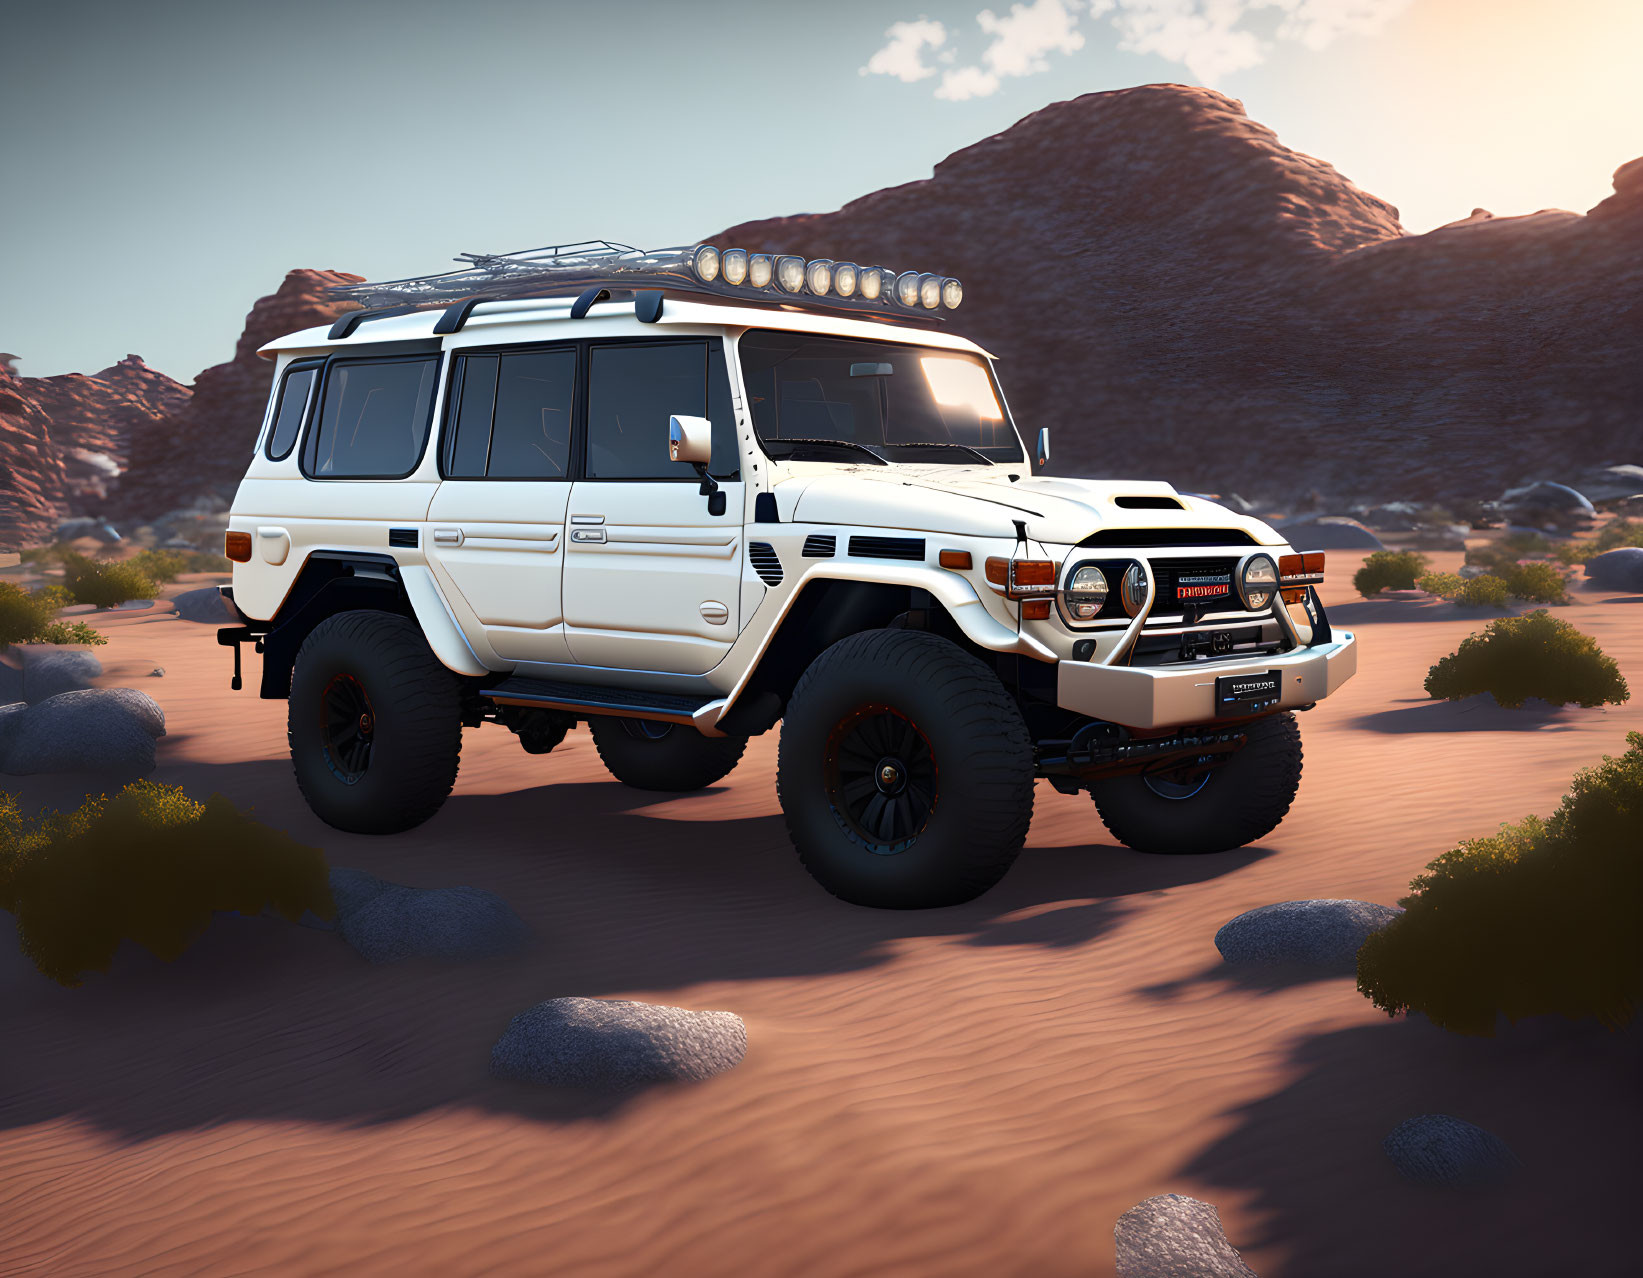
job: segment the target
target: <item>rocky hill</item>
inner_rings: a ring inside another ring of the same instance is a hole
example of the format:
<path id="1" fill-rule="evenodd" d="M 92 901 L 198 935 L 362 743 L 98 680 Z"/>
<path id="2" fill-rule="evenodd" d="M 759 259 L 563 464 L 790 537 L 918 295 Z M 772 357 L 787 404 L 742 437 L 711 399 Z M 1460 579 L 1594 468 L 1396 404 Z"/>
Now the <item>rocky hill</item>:
<path id="1" fill-rule="evenodd" d="M 1329 165 L 1287 149 L 1235 101 L 1205 89 L 1158 85 L 1085 96 L 1050 106 L 939 163 L 931 179 L 879 191 L 832 212 L 747 223 L 706 238 L 717 244 L 941 271 L 963 279 L 967 295 L 955 325 L 1001 356 L 1001 375 L 1022 428 L 1052 427 L 1055 471 L 1169 479 L 1181 485 L 1285 498 L 1314 488 L 1332 496 L 1493 496 L 1509 483 L 1596 462 L 1643 457 L 1643 161 L 1616 174 L 1616 194 L 1585 216 L 1558 212 L 1498 220 L 1485 213 L 1419 237 L 1403 234 L 1394 208 L 1357 188 Z"/>
<path id="2" fill-rule="evenodd" d="M 48 417 L 25 394 L 20 380 L 0 366 L 0 550 L 15 550 L 49 539 L 62 512 L 67 485 L 62 459 L 54 442 Z"/>

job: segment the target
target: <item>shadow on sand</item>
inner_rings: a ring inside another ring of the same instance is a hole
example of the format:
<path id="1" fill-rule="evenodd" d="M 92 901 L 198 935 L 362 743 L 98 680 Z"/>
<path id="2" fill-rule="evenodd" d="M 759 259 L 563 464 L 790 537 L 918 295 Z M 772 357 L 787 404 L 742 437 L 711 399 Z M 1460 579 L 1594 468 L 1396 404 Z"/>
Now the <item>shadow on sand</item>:
<path id="1" fill-rule="evenodd" d="M 1530 699 L 1518 708 L 1503 708 L 1487 693 L 1454 701 L 1425 700 L 1405 702 L 1394 708 L 1360 716 L 1353 720 L 1352 726 L 1374 732 L 1395 734 L 1435 732 L 1439 733 L 1544 731 L 1559 732 L 1573 730 L 1574 708 L 1555 706 L 1537 699 Z"/>
<path id="2" fill-rule="evenodd" d="M 570 782 L 497 795 L 457 794 L 426 826 L 385 840 L 324 828 L 297 802 L 285 760 L 190 766 L 182 779 L 191 795 L 223 792 L 300 840 L 326 848 L 328 860 L 415 885 L 470 884 L 500 893 L 534 931 L 533 947 L 515 960 L 459 965 L 415 961 L 372 968 L 333 935 L 268 919 L 221 915 L 188 953 L 169 966 L 128 945 L 110 971 L 65 990 L 37 975 L 17 950 L 6 915 L 0 917 L 0 996 L 6 1008 L 8 1048 L 0 1057 L 0 1124 L 17 1127 L 71 1114 L 133 1139 L 234 1119 L 277 1118 L 368 1124 L 460 1103 L 550 1121 L 610 1115 L 624 1098 L 548 1091 L 489 1078 L 489 1049 L 512 1015 L 548 997 L 628 993 L 667 1003 L 667 991 L 705 983 L 754 982 L 867 969 L 888 961 L 901 938 L 944 936 L 969 945 L 1073 947 L 1101 936 L 1127 917 L 1137 896 L 1237 871 L 1268 853 L 1264 848 L 1213 857 L 1154 858 L 1099 844 L 1026 850 L 1000 886 L 964 907 L 912 912 L 876 911 L 842 904 L 821 890 L 797 863 L 779 815 L 681 820 L 672 805 L 612 782 Z M 691 1006 L 737 1006 L 729 994 L 681 998 Z"/>

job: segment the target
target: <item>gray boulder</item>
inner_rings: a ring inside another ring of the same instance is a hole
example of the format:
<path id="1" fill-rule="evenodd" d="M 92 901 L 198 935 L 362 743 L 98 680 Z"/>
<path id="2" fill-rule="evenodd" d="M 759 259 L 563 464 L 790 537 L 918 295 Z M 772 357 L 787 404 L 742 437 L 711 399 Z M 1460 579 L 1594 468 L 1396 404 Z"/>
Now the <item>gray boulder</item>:
<path id="1" fill-rule="evenodd" d="M 727 1011 L 698 1011 L 626 1001 L 568 997 L 545 1001 L 514 1017 L 492 1050 L 491 1072 L 499 1077 L 553 1085 L 619 1090 L 663 1082 L 703 1080 L 736 1066 L 746 1053 L 746 1030 L 741 1018 Z"/>
<path id="2" fill-rule="evenodd" d="M 30 644 L 19 649 L 23 664 L 23 699 L 32 704 L 39 703 L 62 693 L 82 690 L 92 686 L 92 680 L 104 673 L 99 660 L 88 651 Z"/>
<path id="3" fill-rule="evenodd" d="M 1215 943 L 1225 962 L 1242 965 L 1303 964 L 1340 975 L 1356 973 L 1356 954 L 1368 936 L 1404 913 L 1400 908 L 1353 900 L 1325 899 L 1283 902 L 1244 912 L 1223 926 L 1215 935 Z"/>
<path id="4" fill-rule="evenodd" d="M 1183 1195 L 1168 1194 L 1152 1197 L 1123 1213 L 1114 1227 L 1117 1278 L 1257 1278 L 1225 1236 L 1218 1211 L 1212 1204 Z"/>
<path id="5" fill-rule="evenodd" d="M 218 587 L 212 586 L 187 591 L 179 594 L 172 601 L 180 618 L 187 621 L 222 625 L 231 624 L 235 619 Z"/>
<path id="6" fill-rule="evenodd" d="M 121 535 L 107 521 L 91 517 L 76 517 L 59 522 L 56 534 L 57 541 L 62 542 L 74 541 L 84 537 L 90 537 L 104 544 L 115 544 L 122 540 Z"/>
<path id="7" fill-rule="evenodd" d="M 1511 524 L 1522 524 L 1539 528 L 1562 529 L 1588 524 L 1595 518 L 1596 510 L 1583 494 L 1566 485 L 1544 481 L 1509 490 L 1500 500 L 1503 512 Z"/>
<path id="8" fill-rule="evenodd" d="M 1591 587 L 1608 590 L 1643 591 L 1643 547 L 1622 547 L 1593 557 L 1585 565 L 1585 574 Z"/>
<path id="9" fill-rule="evenodd" d="M 1625 499 L 1643 492 L 1643 465 L 1626 464 L 1591 469 L 1581 475 L 1574 486 L 1593 503 L 1607 503 Z"/>
<path id="10" fill-rule="evenodd" d="M 336 929 L 353 948 L 371 963 L 383 963 L 415 958 L 458 960 L 500 957 L 519 952 L 529 940 L 529 930 L 501 898 L 489 892 L 466 886 L 422 890 L 390 883 L 375 891 L 361 884 L 345 906 L 340 899 Z"/>
<path id="11" fill-rule="evenodd" d="M 147 774 L 155 765 L 155 738 L 164 734 L 164 713 L 149 697 L 132 689 L 90 689 L 63 693 L 0 718 L 0 772 L 18 776 L 56 772 L 107 772 L 129 776 Z"/>
<path id="12" fill-rule="evenodd" d="M 22 670 L 0 662 L 0 706 L 24 702 L 24 676 Z"/>
<path id="13" fill-rule="evenodd" d="M 1375 507 L 1365 509 L 1362 514 L 1363 522 L 1377 531 L 1394 532 L 1406 532 L 1415 530 L 1420 524 L 1421 508 L 1410 502 L 1394 501 Z"/>
<path id="14" fill-rule="evenodd" d="M 1319 516 L 1312 518 L 1289 520 L 1277 526 L 1294 549 L 1298 551 L 1359 550 L 1374 551 L 1386 548 L 1373 531 L 1358 521 L 1345 516 Z"/>
<path id="15" fill-rule="evenodd" d="M 1383 1141 L 1383 1149 L 1402 1177 L 1416 1184 L 1479 1189 L 1504 1182 L 1517 1170 L 1521 1163 L 1506 1144 L 1490 1132 L 1446 1114 L 1427 1114 L 1401 1122 Z"/>

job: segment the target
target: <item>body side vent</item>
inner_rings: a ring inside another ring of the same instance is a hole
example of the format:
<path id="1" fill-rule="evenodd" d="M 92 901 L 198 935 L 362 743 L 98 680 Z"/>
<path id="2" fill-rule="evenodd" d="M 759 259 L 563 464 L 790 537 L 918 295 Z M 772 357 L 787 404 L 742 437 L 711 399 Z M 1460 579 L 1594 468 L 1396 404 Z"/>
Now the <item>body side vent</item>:
<path id="1" fill-rule="evenodd" d="M 821 559 L 833 557 L 836 553 L 836 536 L 829 534 L 812 534 L 807 537 L 803 545 L 802 556 L 806 558 L 816 558 Z"/>
<path id="2" fill-rule="evenodd" d="M 921 561 L 926 557 L 925 540 L 921 538 L 905 538 L 866 535 L 850 537 L 848 545 L 850 556 L 913 561 Z"/>
<path id="3" fill-rule="evenodd" d="M 408 548 L 416 548 L 419 544 L 418 530 L 414 528 L 389 528 L 388 533 L 388 543 L 391 547 Z"/>
<path id="4" fill-rule="evenodd" d="M 756 573 L 767 586 L 774 587 L 780 584 L 783 579 L 783 571 L 779 557 L 771 544 L 759 541 L 753 541 L 748 544 L 748 557 Z"/>

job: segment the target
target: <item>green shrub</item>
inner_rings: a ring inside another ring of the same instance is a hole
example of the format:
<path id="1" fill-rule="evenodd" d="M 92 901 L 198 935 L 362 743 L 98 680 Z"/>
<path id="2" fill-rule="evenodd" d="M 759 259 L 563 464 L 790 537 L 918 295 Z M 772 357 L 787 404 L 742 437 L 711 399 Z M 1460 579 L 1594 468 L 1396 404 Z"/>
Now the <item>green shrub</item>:
<path id="1" fill-rule="evenodd" d="M 1529 602 L 1553 604 L 1565 604 L 1569 602 L 1566 577 L 1561 569 L 1549 562 L 1537 561 L 1513 564 L 1502 579 L 1510 595 Z"/>
<path id="2" fill-rule="evenodd" d="M 23 950 L 42 973 L 65 985 L 77 985 L 87 971 L 106 971 L 122 939 L 131 939 L 166 961 L 174 960 L 206 929 L 214 910 L 256 915 L 270 906 L 293 922 L 307 909 L 325 918 L 335 915 L 323 854 L 255 821 L 218 795 L 201 804 L 188 799 L 179 788 L 139 780 L 112 797 L 90 797 L 77 811 L 28 819 L 12 796 L 0 794 L 0 907 L 15 914 Z"/>
<path id="3" fill-rule="evenodd" d="M 1424 572 L 1429 562 L 1425 556 L 1414 552 L 1377 551 L 1369 555 L 1364 564 L 1354 576 L 1353 585 L 1363 597 L 1371 597 L 1385 589 L 1414 589 L 1417 580 Z"/>
<path id="4" fill-rule="evenodd" d="M 1493 575 L 1486 574 L 1463 581 L 1452 598 L 1459 606 L 1475 608 L 1505 608 L 1510 593 L 1505 582 Z"/>
<path id="5" fill-rule="evenodd" d="M 57 562 L 65 552 L 69 551 L 69 543 L 57 543 L 52 545 L 28 548 L 20 552 L 21 563 L 42 566 Z"/>
<path id="6" fill-rule="evenodd" d="M 1466 580 L 1457 574 L 1441 572 L 1429 572 L 1419 578 L 1416 583 L 1417 588 L 1428 593 L 1447 599 L 1453 599 L 1464 585 Z"/>
<path id="7" fill-rule="evenodd" d="M 1603 653 L 1592 638 L 1542 609 L 1522 617 L 1501 618 L 1462 642 L 1458 650 L 1431 667 L 1424 686 L 1430 697 L 1454 700 L 1487 692 L 1502 706 L 1516 707 L 1532 696 L 1560 706 L 1571 702 L 1586 707 L 1627 701 L 1629 690 L 1614 660 Z"/>
<path id="8" fill-rule="evenodd" d="M 1358 988 L 1388 1014 L 1418 1010 L 1439 1026 L 1462 1034 L 1491 1035 L 1500 1014 L 1512 1021 L 1533 1015 L 1559 1014 L 1572 1019 L 1594 1017 L 1617 1029 L 1633 1017 L 1643 992 L 1643 733 L 1631 733 L 1627 753 L 1579 774 L 1554 816 L 1503 826 L 1498 834 L 1466 841 L 1430 864 L 1402 902 L 1407 912 L 1368 939 L 1358 954 Z"/>
<path id="9" fill-rule="evenodd" d="M 180 573 L 187 571 L 188 555 L 175 550 L 161 549 L 145 549 L 125 562 L 129 566 L 142 573 L 156 583 L 167 583 L 173 581 Z"/>
<path id="10" fill-rule="evenodd" d="M 111 607 L 132 599 L 153 599 L 159 594 L 159 588 L 156 582 L 130 561 L 121 562 L 97 560 L 69 551 L 62 555 L 65 572 L 65 586 L 76 602 L 92 604 L 98 607 Z"/>
<path id="11" fill-rule="evenodd" d="M 1566 565 L 1571 566 L 1582 564 L 1599 554 L 1618 548 L 1632 546 L 1643 547 L 1643 523 L 1633 523 L 1624 519 L 1607 525 L 1592 541 L 1572 543 L 1558 547 L 1556 554 L 1558 559 Z"/>
<path id="12" fill-rule="evenodd" d="M 1553 553 L 1557 545 L 1537 531 L 1530 531 L 1508 534 L 1497 542 L 1498 546 L 1510 552 L 1516 557 L 1531 555 L 1545 555 Z"/>
<path id="13" fill-rule="evenodd" d="M 32 593 L 13 583 L 0 582 L 0 650 L 15 644 L 36 643 L 99 645 L 106 644 L 106 638 L 84 622 L 65 623 L 55 619 L 56 613 L 68 597 L 62 587 L 48 586 Z"/>

